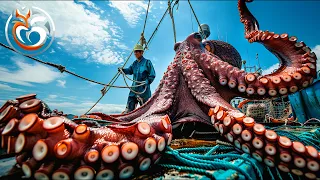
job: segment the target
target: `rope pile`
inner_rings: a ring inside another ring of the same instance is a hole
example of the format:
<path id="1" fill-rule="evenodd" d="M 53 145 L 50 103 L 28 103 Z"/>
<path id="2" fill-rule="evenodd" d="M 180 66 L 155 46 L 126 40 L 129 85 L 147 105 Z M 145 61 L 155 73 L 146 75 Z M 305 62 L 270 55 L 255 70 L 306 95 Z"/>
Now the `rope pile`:
<path id="1" fill-rule="evenodd" d="M 209 178 L 214 179 L 218 177 L 215 175 L 213 170 L 226 170 L 231 169 L 235 171 L 240 175 L 243 175 L 246 179 L 250 179 L 254 178 L 250 173 L 234 163 L 231 161 L 238 160 L 242 160 L 248 164 L 250 164 L 254 171 L 256 179 L 263 179 L 266 172 L 272 180 L 277 179 L 294 179 L 296 176 L 290 173 L 285 173 L 279 170 L 277 167 L 271 168 L 257 161 L 253 158 L 246 154 L 241 153 L 232 146 L 220 143 L 213 147 L 200 147 L 188 148 L 172 149 L 171 147 L 167 147 L 167 150 L 163 156 L 164 157 L 161 161 L 159 165 L 161 167 L 181 171 L 199 174 L 206 176 Z M 315 147 L 319 152 L 320 132 L 320 127 L 314 131 L 307 132 L 295 131 L 286 131 L 282 130 L 278 127 L 273 128 L 268 128 L 274 130 L 281 136 L 285 136 L 294 141 L 299 141 L 306 145 L 310 145 Z M 302 126 L 286 126 L 291 129 L 300 128 Z"/>

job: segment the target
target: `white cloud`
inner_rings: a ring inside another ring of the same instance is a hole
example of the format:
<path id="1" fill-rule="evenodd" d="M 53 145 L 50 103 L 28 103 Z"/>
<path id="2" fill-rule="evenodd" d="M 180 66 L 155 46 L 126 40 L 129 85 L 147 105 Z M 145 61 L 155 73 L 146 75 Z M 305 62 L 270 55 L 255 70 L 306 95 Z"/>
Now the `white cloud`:
<path id="1" fill-rule="evenodd" d="M 3 91 L 24 91 L 24 90 L 16 88 L 14 88 L 8 85 L 4 84 L 0 84 L 0 90 Z"/>
<path id="2" fill-rule="evenodd" d="M 98 63 L 107 65 L 112 64 L 118 64 L 123 62 L 124 61 L 121 57 L 121 56 L 118 52 L 114 52 L 109 49 L 106 49 L 100 52 L 91 52 L 91 57 L 93 58 L 92 60 Z"/>
<path id="3" fill-rule="evenodd" d="M 54 99 L 58 97 L 57 95 L 50 95 L 48 96 L 50 99 Z"/>
<path id="4" fill-rule="evenodd" d="M 78 103 L 66 102 L 46 101 L 46 104 L 52 109 L 56 109 L 64 111 L 64 113 L 70 114 L 74 114 L 79 115 L 83 114 L 88 111 L 91 106 L 94 105 L 94 102 L 82 102 Z M 108 114 L 120 113 L 125 110 L 125 105 L 113 104 L 103 104 L 99 103 L 90 111 L 93 112 L 102 112 Z"/>
<path id="5" fill-rule="evenodd" d="M 66 80 L 57 80 L 58 84 L 56 85 L 64 88 L 66 87 L 65 84 L 66 84 Z"/>
<path id="6" fill-rule="evenodd" d="M 16 65 L 15 70 L 10 70 L 4 66 L 0 66 L 0 81 L 12 83 L 27 86 L 33 86 L 32 83 L 37 83 L 46 84 L 51 82 L 63 76 L 62 75 L 61 73 L 54 70 L 53 69 L 39 63 L 29 64 L 24 62 L 24 58 L 20 56 L 14 56 L 10 58 L 13 60 Z"/>
<path id="7" fill-rule="evenodd" d="M 124 18 L 131 27 L 135 27 L 142 18 L 143 17 L 145 17 L 145 14 L 148 6 L 148 2 L 144 3 L 143 1 L 110 1 L 109 6 L 119 10 L 121 14 L 122 14 Z M 149 13 L 150 13 L 152 4 L 150 3 L 149 9 Z"/>
<path id="8" fill-rule="evenodd" d="M 90 87 L 95 86 L 99 85 L 98 84 L 88 81 L 87 82 Z M 99 68 L 99 67 L 98 66 L 98 68 Z"/>
<path id="9" fill-rule="evenodd" d="M 279 63 L 275 63 L 277 64 L 274 64 L 268 68 L 264 70 L 262 70 L 262 75 L 266 75 L 271 73 L 275 70 L 279 68 Z"/>
<path id="10" fill-rule="evenodd" d="M 315 46 L 312 50 L 315 54 L 316 54 L 317 58 L 316 70 L 319 71 L 320 69 L 320 45 Z"/>
<path id="11" fill-rule="evenodd" d="M 113 52 L 113 49 L 121 50 L 121 47 L 110 47 L 111 42 L 121 40 L 122 32 L 118 26 L 109 20 L 101 17 L 95 4 L 89 1 L 78 4 L 72 1 L 18 1 L 20 2 L 12 1 L 8 1 L 1 4 L 0 11 L 8 15 L 12 13 L 12 11 L 18 7 L 27 7 L 36 6 L 46 11 L 52 18 L 56 26 L 55 37 L 55 42 L 62 46 L 64 50 L 69 52 L 75 56 L 84 59 L 88 57 L 80 53 L 87 51 L 99 52 L 105 50 L 107 45 L 110 52 Z M 95 9 L 95 11 L 90 11 L 85 7 L 89 7 Z M 90 58 L 94 62 L 100 62 Z M 122 57 L 118 60 L 122 61 Z M 124 52 L 127 49 L 123 49 Z"/>
<path id="12" fill-rule="evenodd" d="M 79 1 L 81 2 L 87 5 L 87 6 L 92 8 L 96 10 L 100 10 L 93 2 L 89 1 Z"/>

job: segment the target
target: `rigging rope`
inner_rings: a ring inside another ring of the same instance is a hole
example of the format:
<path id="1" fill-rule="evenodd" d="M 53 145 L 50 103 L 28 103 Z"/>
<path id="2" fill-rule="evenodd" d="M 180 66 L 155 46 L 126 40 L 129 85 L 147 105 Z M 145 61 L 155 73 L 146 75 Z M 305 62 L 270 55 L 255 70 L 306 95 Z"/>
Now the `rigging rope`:
<path id="1" fill-rule="evenodd" d="M 172 22 L 174 37 L 174 41 L 176 44 L 176 32 L 174 19 L 173 14 L 173 9 L 175 5 L 180 1 L 178 0 L 176 0 L 175 3 L 171 9 L 171 4 L 170 0 L 168 0 L 168 6 L 169 12 Z"/>
<path id="2" fill-rule="evenodd" d="M 61 65 L 53 64 L 55 63 L 46 62 L 30 56 L 21 54 L 22 55 L 40 63 L 45 64 L 58 69 L 61 73 L 65 72 L 70 74 L 81 79 L 94 83 L 99 84 L 104 86 L 105 87 L 101 90 L 102 94 L 102 95 L 97 101 L 85 114 L 89 113 L 93 108 L 104 96 L 110 89 L 111 87 L 118 88 L 129 88 L 131 91 L 132 89 L 130 88 L 142 86 L 144 85 L 144 83 L 134 86 L 130 86 L 126 83 L 127 86 L 117 86 L 113 85 L 119 76 L 121 72 L 117 72 L 115 76 L 112 78 L 108 84 L 103 83 L 89 79 L 85 77 L 81 76 L 66 69 L 66 67 Z M 148 45 L 150 44 L 154 37 L 160 25 L 163 20 L 169 9 L 169 7 L 168 7 L 162 17 L 157 26 L 153 32 L 151 36 L 147 42 L 145 47 L 143 48 L 146 50 Z M 19 53 L 17 51 L 10 47 L 0 42 L 0 45 L 8 49 L 17 53 Z M 133 49 L 123 65 L 122 68 L 125 66 L 132 55 L 133 53 Z M 143 34 L 145 29 L 146 24 L 146 20 L 145 18 L 145 22 L 142 35 L 138 42 L 142 40 L 141 38 L 144 38 Z M 149 1 L 146 15 L 146 19 L 147 18 L 150 2 L 150 0 Z M 176 0 L 175 6 L 177 4 L 178 0 Z M 174 1 L 173 0 L 170 2 L 172 3 Z M 131 80 L 131 79 L 126 76 L 127 78 Z"/>
<path id="3" fill-rule="evenodd" d="M 190 2 L 190 0 L 188 0 L 188 2 L 193 13 L 197 22 L 199 27 L 201 31 L 202 33 L 203 31 L 199 21 L 193 8 Z"/>
<path id="4" fill-rule="evenodd" d="M 136 94 L 141 95 L 139 94 L 143 94 L 147 89 L 147 86 L 145 86 L 144 90 L 142 92 L 138 92 L 132 89 L 127 83 L 126 78 L 134 82 L 141 84 L 146 85 L 145 81 L 136 81 L 130 78 L 124 73 L 122 69 L 120 69 L 120 71 L 123 76 L 124 81 L 126 85 L 130 90 Z"/>
<path id="5" fill-rule="evenodd" d="M 147 42 L 147 47 L 150 44 L 154 37 L 154 36 L 158 30 L 159 27 L 164 18 L 167 13 L 169 9 L 168 7 L 165 12 L 159 22 L 157 26 L 153 32 L 151 36 Z M 104 96 L 110 89 L 110 87 L 104 87 L 105 90 L 103 91 L 102 95 L 96 102 L 85 114 L 88 114 L 100 101 Z M 112 85 L 117 79 L 119 77 L 120 73 L 121 72 L 117 72 L 115 76 L 113 77 L 109 83 L 110 84 Z M 127 63 L 129 59 L 133 53 L 133 50 L 132 50 L 129 56 L 126 60 L 123 66 L 122 65 L 122 69 Z"/>
<path id="6" fill-rule="evenodd" d="M 127 86 L 119 86 L 107 84 L 92 80 L 85 77 L 79 75 L 68 70 L 64 66 L 48 62 L 43 61 L 39 59 L 26 55 L 23 55 L 22 53 L 22 55 L 31 59 L 35 61 L 43 64 L 48 65 L 57 69 L 62 73 L 65 72 L 72 75 L 87 81 L 98 84 L 110 87 L 119 88 L 128 88 Z M 12 48 L 2 43 L 0 43 L 1 46 L 6 48 L 12 51 L 21 54 Z M 142 85 L 140 84 L 141 85 L 132 86 L 129 88 L 136 87 L 143 86 L 143 83 Z"/>
<path id="7" fill-rule="evenodd" d="M 148 14 L 150 4 L 150 0 L 149 0 L 147 10 L 144 24 L 143 31 L 142 31 L 140 39 L 140 43 L 142 46 L 145 45 L 145 49 L 149 49 L 147 47 L 146 40 L 144 36 L 144 33 L 146 25 Z"/>
<path id="8" fill-rule="evenodd" d="M 150 0 L 149 0 L 147 10 L 144 24 L 143 31 L 142 32 L 144 33 L 146 25 L 147 18 L 148 16 L 149 4 L 150 6 Z"/>

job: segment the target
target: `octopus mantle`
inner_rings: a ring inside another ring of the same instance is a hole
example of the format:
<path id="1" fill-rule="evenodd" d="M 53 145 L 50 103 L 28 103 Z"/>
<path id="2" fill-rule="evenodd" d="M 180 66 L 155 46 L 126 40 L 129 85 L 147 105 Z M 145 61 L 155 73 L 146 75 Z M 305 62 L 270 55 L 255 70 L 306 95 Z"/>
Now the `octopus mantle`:
<path id="1" fill-rule="evenodd" d="M 241 58 L 238 52 L 229 44 L 219 41 L 203 41 L 205 49 L 201 48 L 200 44 L 202 40 L 198 33 L 194 33 L 187 37 L 185 41 L 175 44 L 176 54 L 173 61 L 169 66 L 153 96 L 142 106 L 128 114 L 114 115 L 106 115 L 102 113 L 91 113 L 89 117 L 113 122 L 109 125 L 101 126 L 97 123 L 77 123 L 68 119 L 56 111 L 52 113 L 43 102 L 37 99 L 35 94 L 23 96 L 8 101 L 0 108 L 1 138 L 1 148 L 6 148 L 8 153 L 16 153 L 16 161 L 21 167 L 26 177 L 33 177 L 37 179 L 94 179 L 130 178 L 135 171 L 145 171 L 159 160 L 166 147 L 177 134 L 172 134 L 174 126 L 187 122 L 204 123 L 214 127 L 218 132 L 238 149 L 253 156 L 257 160 L 271 167 L 277 166 L 282 172 L 289 172 L 312 179 L 319 177 L 319 166 L 320 154 L 313 146 L 305 146 L 300 142 L 293 142 L 286 137 L 277 135 L 273 130 L 266 129 L 262 124 L 256 123 L 254 119 L 246 116 L 229 104 L 231 99 L 238 96 L 250 99 L 261 99 L 278 97 L 293 93 L 308 86 L 316 75 L 316 55 L 302 42 L 298 42 L 296 37 L 259 30 L 259 26 L 257 21 L 247 8 L 245 1 L 239 0 L 238 4 L 241 20 L 245 28 L 245 37 L 250 42 L 260 42 L 280 60 L 281 66 L 276 72 L 262 76 L 240 70 Z"/>

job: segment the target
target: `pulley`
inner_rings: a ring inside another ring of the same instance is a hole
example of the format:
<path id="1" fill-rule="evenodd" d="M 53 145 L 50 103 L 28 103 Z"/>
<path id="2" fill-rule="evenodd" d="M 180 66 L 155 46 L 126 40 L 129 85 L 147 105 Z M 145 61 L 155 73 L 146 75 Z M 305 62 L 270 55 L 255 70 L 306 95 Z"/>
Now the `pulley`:
<path id="1" fill-rule="evenodd" d="M 210 36 L 210 29 L 208 25 L 206 24 L 201 24 L 199 28 L 198 27 L 198 31 L 203 37 L 203 39 L 205 39 Z"/>

